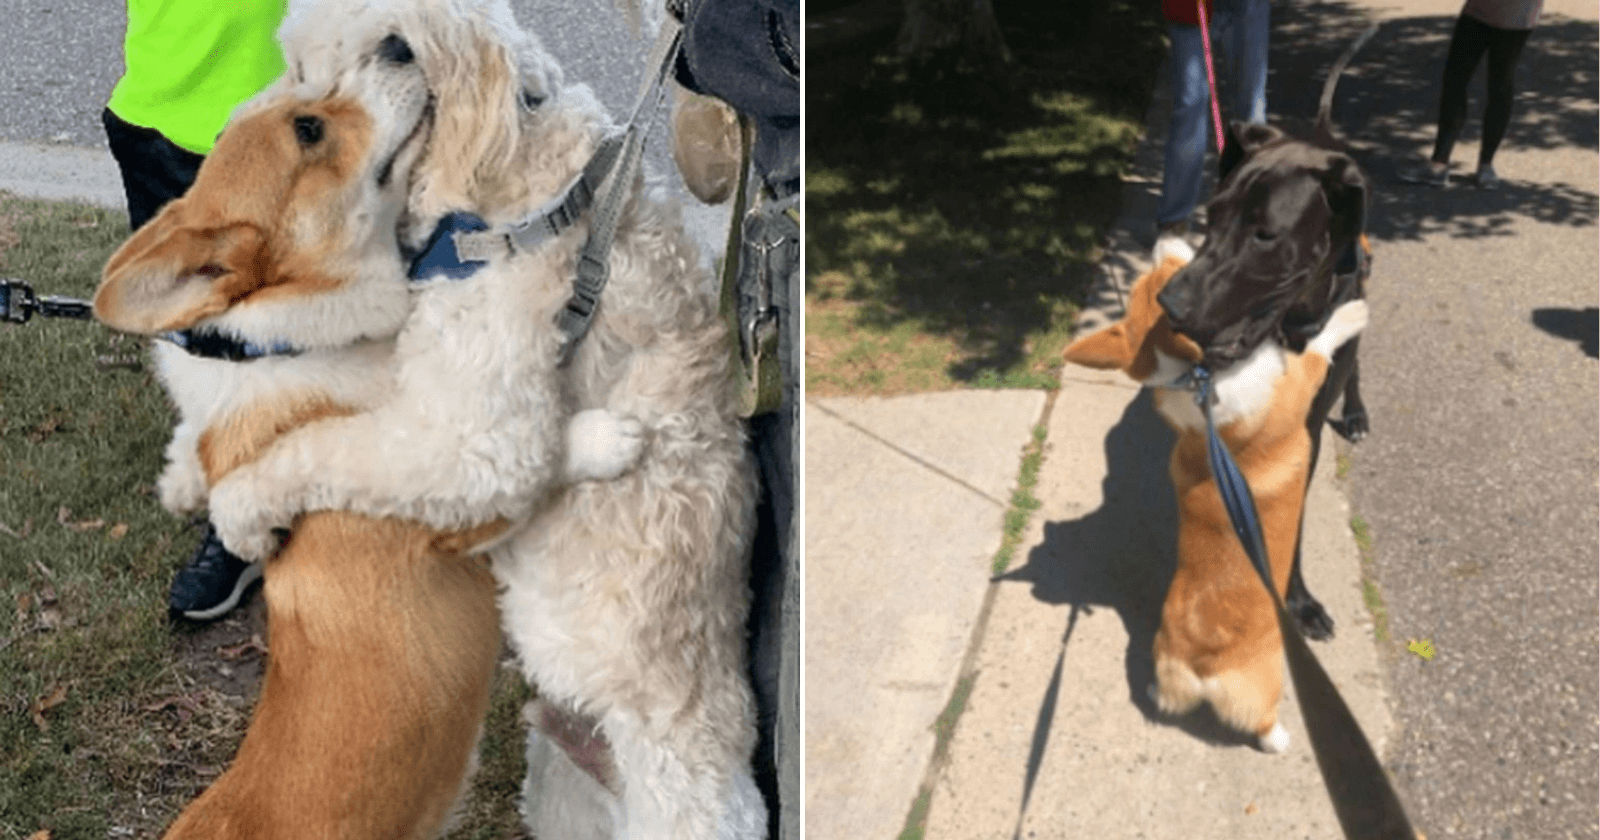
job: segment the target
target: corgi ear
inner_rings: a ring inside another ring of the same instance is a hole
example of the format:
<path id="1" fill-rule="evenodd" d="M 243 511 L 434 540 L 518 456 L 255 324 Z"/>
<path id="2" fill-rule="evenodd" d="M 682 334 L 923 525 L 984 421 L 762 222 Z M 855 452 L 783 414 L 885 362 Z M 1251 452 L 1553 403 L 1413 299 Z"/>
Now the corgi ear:
<path id="1" fill-rule="evenodd" d="M 1064 352 L 1064 359 L 1069 362 L 1096 369 L 1124 370 L 1134 361 L 1135 350 L 1130 341 L 1126 322 L 1119 322 L 1072 342 Z"/>
<path id="2" fill-rule="evenodd" d="M 145 334 L 188 328 L 204 318 L 223 312 L 236 300 L 262 285 L 262 238 L 255 226 L 240 222 L 219 227 L 204 227 L 187 222 L 186 204 L 180 199 L 129 239 L 108 261 L 94 299 L 95 317 L 114 329 Z"/>

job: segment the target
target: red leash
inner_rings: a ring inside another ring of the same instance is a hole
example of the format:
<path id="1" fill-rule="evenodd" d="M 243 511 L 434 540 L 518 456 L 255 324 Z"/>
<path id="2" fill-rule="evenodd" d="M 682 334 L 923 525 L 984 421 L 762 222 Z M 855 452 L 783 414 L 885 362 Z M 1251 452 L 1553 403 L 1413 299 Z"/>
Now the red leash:
<path id="1" fill-rule="evenodd" d="M 1212 114 L 1216 140 L 1216 148 L 1220 152 L 1225 144 L 1217 90 L 1208 20 L 1206 12 L 1206 0 L 1196 0 L 1200 27 L 1202 35 L 1209 89 Z"/>

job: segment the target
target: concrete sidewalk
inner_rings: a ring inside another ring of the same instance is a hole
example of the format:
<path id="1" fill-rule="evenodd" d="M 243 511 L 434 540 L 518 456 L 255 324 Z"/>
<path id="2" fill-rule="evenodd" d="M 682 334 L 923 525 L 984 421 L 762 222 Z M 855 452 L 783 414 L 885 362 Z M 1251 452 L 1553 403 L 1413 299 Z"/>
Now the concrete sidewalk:
<path id="1" fill-rule="evenodd" d="M 815 840 L 889 840 L 899 834 L 924 785 L 931 785 L 925 836 L 933 840 L 983 838 L 1326 838 L 1340 835 L 1290 688 L 1279 710 L 1293 740 L 1286 755 L 1266 755 L 1220 725 L 1206 708 L 1178 720 L 1162 716 L 1145 697 L 1152 670 L 1150 649 L 1173 564 L 1177 514 L 1166 467 L 1173 437 L 1133 383 L 1120 375 L 1068 368 L 1053 402 L 1043 392 L 973 391 L 866 400 L 812 399 L 806 409 L 806 836 Z M 1313 648 L 1381 755 L 1391 729 L 1368 612 L 1362 602 L 1360 561 L 1330 436 L 1307 506 L 1304 558 L 1307 583 L 1337 621 L 1336 639 Z M 1168 102 L 1163 84 L 1147 116 L 1148 130 L 1124 189 L 1122 217 L 1108 237 L 1102 276 L 1078 327 L 1091 329 L 1119 312 L 1122 289 L 1147 268 Z M 989 565 L 1001 541 L 1005 507 L 1034 423 L 1048 428 L 1045 462 L 1035 494 L 1042 502 L 1007 573 L 992 580 Z M 935 758 L 935 719 L 965 703 L 943 757 Z"/>

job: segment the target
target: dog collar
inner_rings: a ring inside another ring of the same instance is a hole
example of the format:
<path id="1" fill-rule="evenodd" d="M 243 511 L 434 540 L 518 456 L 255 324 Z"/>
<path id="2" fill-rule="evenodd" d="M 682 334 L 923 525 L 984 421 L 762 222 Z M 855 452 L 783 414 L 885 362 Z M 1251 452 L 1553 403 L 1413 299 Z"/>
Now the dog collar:
<path id="1" fill-rule="evenodd" d="M 425 245 L 411 263 L 408 272 L 408 277 L 413 281 L 422 281 L 442 277 L 453 280 L 466 279 L 487 263 L 487 258 L 469 259 L 462 256 L 459 249 L 458 234 L 479 232 L 488 230 L 488 226 L 482 218 L 474 214 L 465 212 L 451 212 L 440 219 Z"/>
<path id="2" fill-rule="evenodd" d="M 269 356 L 296 356 L 303 351 L 285 342 L 266 344 L 243 340 L 214 331 L 183 330 L 158 334 L 157 338 L 165 340 L 183 349 L 191 355 L 202 358 L 232 361 L 248 361 Z"/>

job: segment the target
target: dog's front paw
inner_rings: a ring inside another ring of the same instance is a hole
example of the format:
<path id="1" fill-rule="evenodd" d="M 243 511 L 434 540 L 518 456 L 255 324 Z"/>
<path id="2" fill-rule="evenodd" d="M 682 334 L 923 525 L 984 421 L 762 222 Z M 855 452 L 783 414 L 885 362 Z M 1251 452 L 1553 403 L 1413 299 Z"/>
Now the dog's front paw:
<path id="1" fill-rule="evenodd" d="M 645 440 L 644 426 L 638 419 L 603 409 L 593 409 L 577 412 L 568 424 L 566 475 L 569 481 L 606 480 L 615 478 L 634 468 L 643 452 Z"/>
<path id="2" fill-rule="evenodd" d="M 212 490 L 209 509 L 210 518 L 218 537 L 229 551 L 243 559 L 252 562 L 266 559 L 276 551 L 280 543 L 280 536 L 273 529 L 287 528 L 289 522 L 275 522 L 265 509 L 257 505 L 244 482 L 225 480 Z"/>
<path id="3" fill-rule="evenodd" d="M 158 498 L 163 508 L 174 514 L 183 514 L 195 511 L 204 505 L 208 488 L 203 474 L 197 470 L 187 469 L 174 462 L 168 464 L 158 479 L 156 487 Z"/>

